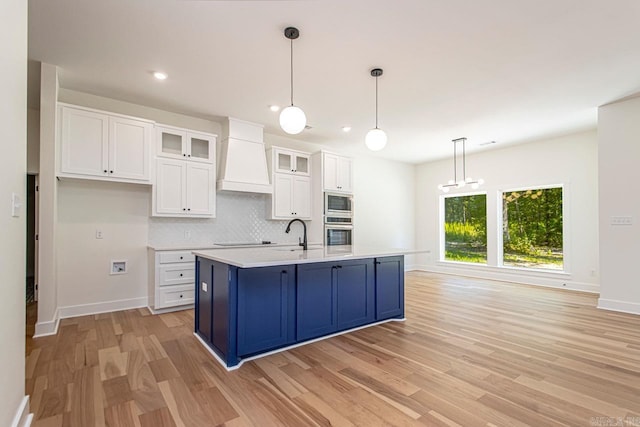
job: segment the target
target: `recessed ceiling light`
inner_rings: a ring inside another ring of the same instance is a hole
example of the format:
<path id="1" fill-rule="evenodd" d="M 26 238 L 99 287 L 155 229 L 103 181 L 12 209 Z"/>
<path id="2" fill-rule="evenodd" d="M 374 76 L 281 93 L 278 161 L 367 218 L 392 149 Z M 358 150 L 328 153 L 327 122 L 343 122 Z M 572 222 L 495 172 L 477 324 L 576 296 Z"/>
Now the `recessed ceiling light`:
<path id="1" fill-rule="evenodd" d="M 269 108 L 272 112 L 276 112 L 280 110 L 280 107 L 277 105 L 270 105 Z"/>
<path id="2" fill-rule="evenodd" d="M 352 128 L 349 126 L 343 126 L 342 128 L 343 132 L 347 133 L 351 131 Z"/>
<path id="3" fill-rule="evenodd" d="M 158 71 L 157 71 L 153 73 L 153 75 L 154 77 L 159 80 L 163 80 L 167 79 L 168 75 L 166 73 Z"/>

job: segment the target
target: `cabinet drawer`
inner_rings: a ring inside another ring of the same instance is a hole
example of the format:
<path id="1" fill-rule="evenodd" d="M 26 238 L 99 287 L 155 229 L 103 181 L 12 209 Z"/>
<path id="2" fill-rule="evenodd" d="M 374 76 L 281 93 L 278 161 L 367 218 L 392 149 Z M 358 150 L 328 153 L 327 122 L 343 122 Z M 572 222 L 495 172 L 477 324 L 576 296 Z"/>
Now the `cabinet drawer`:
<path id="1" fill-rule="evenodd" d="M 194 283 L 195 279 L 195 263 L 187 263 L 171 266 L 160 266 L 159 269 L 158 286 L 168 286 L 172 285 Z"/>
<path id="2" fill-rule="evenodd" d="M 163 252 L 159 253 L 159 264 L 176 263 L 182 263 L 195 262 L 195 256 L 189 251 L 172 251 L 168 252 Z"/>
<path id="3" fill-rule="evenodd" d="M 195 294 L 194 285 L 188 285 L 184 286 L 178 286 L 159 290 L 158 304 L 156 304 L 156 308 L 164 308 L 189 304 L 193 304 L 195 300 Z"/>

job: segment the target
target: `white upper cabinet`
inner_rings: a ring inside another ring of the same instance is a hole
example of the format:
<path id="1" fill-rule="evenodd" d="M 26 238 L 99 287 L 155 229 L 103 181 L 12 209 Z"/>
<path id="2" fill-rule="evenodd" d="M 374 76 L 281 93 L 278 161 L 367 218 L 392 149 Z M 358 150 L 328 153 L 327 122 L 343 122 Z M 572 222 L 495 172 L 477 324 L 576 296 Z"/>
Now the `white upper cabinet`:
<path id="1" fill-rule="evenodd" d="M 156 181 L 153 196 L 154 216 L 187 217 L 215 217 L 215 170 L 213 165 L 193 163 L 182 160 L 163 159 L 159 158 L 156 165 Z"/>
<path id="2" fill-rule="evenodd" d="M 329 153 L 323 153 L 323 187 L 324 191 L 329 191 L 351 193 L 353 190 L 353 177 L 352 164 L 353 162 L 351 158 Z"/>
<path id="3" fill-rule="evenodd" d="M 291 218 L 310 219 L 311 215 L 311 186 L 309 177 L 300 176 L 296 176 L 289 174 L 275 174 L 274 179 L 274 186 L 272 219 L 287 219 Z"/>
<path id="4" fill-rule="evenodd" d="M 196 161 L 207 163 L 212 163 L 215 156 L 215 149 L 216 135 L 203 133 L 172 127 L 161 125 L 163 126 L 156 126 L 157 156 L 162 157 Z"/>
<path id="5" fill-rule="evenodd" d="M 310 154 L 290 150 L 278 149 L 273 149 L 274 153 L 274 159 L 275 165 L 274 172 L 295 174 L 309 176 L 310 174 Z"/>
<path id="6" fill-rule="evenodd" d="M 310 154 L 293 150 L 273 146 L 268 152 L 269 168 L 271 172 L 273 186 L 272 203 L 270 215 L 271 219 L 289 219 L 294 218 L 311 219 L 311 169 Z"/>
<path id="7" fill-rule="evenodd" d="M 82 108 L 63 105 L 60 109 L 60 169 L 58 175 L 80 178 L 145 183 L 150 183 L 150 167 L 153 132 L 153 123 L 149 121 Z"/>

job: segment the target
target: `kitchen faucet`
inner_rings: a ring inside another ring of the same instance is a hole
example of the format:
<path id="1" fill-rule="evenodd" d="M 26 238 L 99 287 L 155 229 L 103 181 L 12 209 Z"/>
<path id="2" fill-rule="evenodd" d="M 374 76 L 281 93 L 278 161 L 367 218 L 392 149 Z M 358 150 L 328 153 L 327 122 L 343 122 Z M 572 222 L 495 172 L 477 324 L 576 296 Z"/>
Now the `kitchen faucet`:
<path id="1" fill-rule="evenodd" d="M 298 246 L 302 246 L 305 251 L 308 249 L 307 240 L 307 230 L 305 222 L 297 218 L 293 218 L 288 224 L 286 228 L 285 233 L 289 233 L 290 231 L 291 224 L 296 221 L 300 222 L 303 226 L 303 241 Z"/>

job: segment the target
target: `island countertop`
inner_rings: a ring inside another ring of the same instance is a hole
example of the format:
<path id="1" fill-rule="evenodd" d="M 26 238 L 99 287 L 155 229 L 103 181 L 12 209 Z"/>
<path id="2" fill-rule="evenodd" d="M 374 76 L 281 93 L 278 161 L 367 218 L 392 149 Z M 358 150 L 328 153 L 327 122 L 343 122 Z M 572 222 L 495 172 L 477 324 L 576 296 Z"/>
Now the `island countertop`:
<path id="1" fill-rule="evenodd" d="M 249 268 L 311 263 L 324 262 L 352 259 L 359 259 L 414 254 L 424 251 L 414 249 L 392 248 L 386 248 L 354 245 L 334 246 L 309 245 L 308 250 L 304 251 L 298 246 L 268 247 L 253 247 L 243 248 L 200 250 L 193 251 L 194 255 L 226 264 L 242 268 Z"/>

